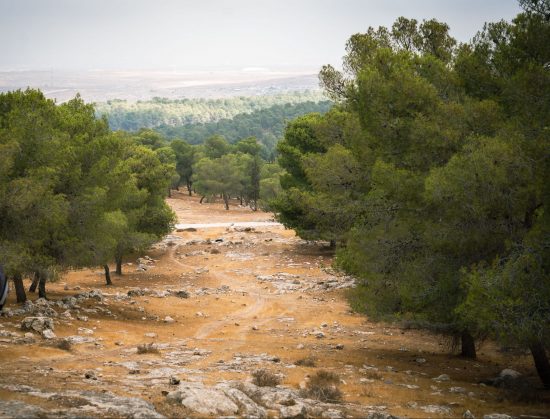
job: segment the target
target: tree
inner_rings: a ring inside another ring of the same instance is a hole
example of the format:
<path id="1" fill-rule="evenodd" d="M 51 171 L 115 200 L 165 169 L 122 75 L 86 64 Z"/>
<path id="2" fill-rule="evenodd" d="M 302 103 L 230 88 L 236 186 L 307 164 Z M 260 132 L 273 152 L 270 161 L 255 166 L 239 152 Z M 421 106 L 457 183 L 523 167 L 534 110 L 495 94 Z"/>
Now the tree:
<path id="1" fill-rule="evenodd" d="M 231 195 L 238 195 L 241 190 L 241 176 L 238 158 L 235 154 L 226 154 L 221 157 L 213 159 L 205 157 L 198 161 L 193 168 L 194 173 L 193 180 L 197 192 L 205 196 L 212 196 L 221 195 L 225 205 L 225 209 L 229 211 L 229 199 Z"/>
<path id="2" fill-rule="evenodd" d="M 195 155 L 195 151 L 194 147 L 183 140 L 175 139 L 170 142 L 170 147 L 174 150 L 176 161 L 176 170 L 179 175 L 180 181 L 184 182 L 187 188 L 190 197 L 192 194 L 192 188 L 193 166 Z"/>

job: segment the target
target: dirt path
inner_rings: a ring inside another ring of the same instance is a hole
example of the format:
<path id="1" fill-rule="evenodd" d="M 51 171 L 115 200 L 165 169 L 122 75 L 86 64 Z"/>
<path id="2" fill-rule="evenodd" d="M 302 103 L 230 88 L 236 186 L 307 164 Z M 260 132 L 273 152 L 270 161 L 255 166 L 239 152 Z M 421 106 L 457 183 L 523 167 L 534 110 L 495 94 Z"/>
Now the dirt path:
<path id="1" fill-rule="evenodd" d="M 123 277 L 113 276 L 114 286 L 105 287 L 100 269 L 70 272 L 59 282 L 48 286 L 51 304 L 18 312 L 11 293 L 6 316 L 0 318 L 0 417 L 21 416 L 87 413 L 92 416 L 131 416 L 140 411 L 145 418 L 160 414 L 176 418 L 190 412 L 168 401 L 165 394 L 173 389 L 169 377 L 178 377 L 182 382 L 208 386 L 235 381 L 246 382 L 259 367 L 284 376 L 281 390 L 297 391 L 319 368 L 338 373 L 344 402 L 323 411 L 364 418 L 369 412 L 416 417 L 460 417 L 467 409 L 478 417 L 495 412 L 515 415 L 526 414 L 542 416 L 548 411 L 548 401 L 540 398 L 528 404 L 517 402 L 502 390 L 480 385 L 480 381 L 496 375 L 508 366 L 536 380 L 529 358 L 497 351 L 491 344 L 484 345 L 476 362 L 449 355 L 448 341 L 440 336 L 381 323 L 374 323 L 350 311 L 344 295 L 350 280 L 330 272 L 332 256 L 324 246 L 300 240 L 292 231 L 270 221 L 272 215 L 234 206 L 227 212 L 220 203 L 199 205 L 198 200 L 176 192 L 168 201 L 179 216 L 178 229 L 148 253 L 148 259 L 126 261 Z M 53 309 L 56 339 L 43 339 L 38 332 L 26 336 L 19 326 L 24 317 L 41 314 Z M 81 296 L 74 304 L 66 298 L 99 288 L 104 297 Z M 135 347 L 149 342 L 157 346 L 155 352 L 138 354 Z M 296 360 L 313 359 L 316 366 L 296 366 Z M 60 349 L 57 344 L 64 339 L 73 341 L 70 350 Z M 267 416 L 284 416 L 282 411 L 267 409 Z M 445 373 L 450 380 L 433 380 Z"/>

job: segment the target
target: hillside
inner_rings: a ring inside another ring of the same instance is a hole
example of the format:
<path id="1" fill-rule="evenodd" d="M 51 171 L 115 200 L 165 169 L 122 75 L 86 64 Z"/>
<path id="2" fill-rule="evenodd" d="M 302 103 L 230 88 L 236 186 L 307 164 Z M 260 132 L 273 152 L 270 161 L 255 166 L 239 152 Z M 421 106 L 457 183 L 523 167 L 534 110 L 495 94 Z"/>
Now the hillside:
<path id="1" fill-rule="evenodd" d="M 326 269 L 332 262 L 331 252 L 320 243 L 301 241 L 292 230 L 266 222 L 273 214 L 251 211 L 233 204 L 227 212 L 220 203 L 198 204 L 198 197 L 191 198 L 178 193 L 168 201 L 181 221 L 195 226 L 183 225 L 137 261 L 125 260 L 124 276 L 113 276 L 113 286 L 104 287 L 101 269 L 72 271 L 59 282 L 49 285 L 50 301 L 42 300 L 17 307 L 12 293 L 0 329 L 2 349 L 0 383 L 0 417 L 40 417 L 82 415 L 93 417 L 216 417 L 222 416 L 293 417 L 302 411 L 306 417 L 357 417 L 382 418 L 389 414 L 405 417 L 461 417 L 467 409 L 477 417 L 496 412 L 512 415 L 544 416 L 546 405 L 541 401 L 525 404 L 510 401 L 503 390 L 477 384 L 511 367 L 536 380 L 528 357 L 498 352 L 493 344 L 486 344 L 477 361 L 450 356 L 445 339 L 430 332 L 402 329 L 395 325 L 372 322 L 350 311 L 344 294 L 351 281 Z M 337 403 L 315 401 L 305 398 L 312 377 L 321 370 L 338 375 L 342 401 Z M 25 317 L 48 313 L 56 329 L 44 340 L 36 330 L 23 331 L 18 328 Z M 253 385 L 251 376 L 261 368 L 281 379 L 280 387 Z M 255 227 L 240 227 L 241 222 L 254 223 Z M 225 228 L 219 223 L 236 224 Z"/>

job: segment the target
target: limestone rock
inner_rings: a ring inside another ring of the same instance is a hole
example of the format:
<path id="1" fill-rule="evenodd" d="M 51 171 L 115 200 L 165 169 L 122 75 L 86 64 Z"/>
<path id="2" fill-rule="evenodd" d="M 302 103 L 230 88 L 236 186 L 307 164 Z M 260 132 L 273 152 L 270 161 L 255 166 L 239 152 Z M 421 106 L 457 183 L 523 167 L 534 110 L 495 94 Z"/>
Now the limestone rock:
<path id="1" fill-rule="evenodd" d="M 21 325 L 21 329 L 24 330 L 40 332 L 47 329 L 54 330 L 54 324 L 52 319 L 47 317 L 27 317 L 23 319 Z"/>
<path id="2" fill-rule="evenodd" d="M 213 389 L 204 387 L 202 384 L 190 383 L 180 384 L 178 390 L 171 392 L 167 395 L 168 399 L 179 403 L 184 407 L 193 413 L 205 416 L 212 415 L 234 415 L 238 413 L 239 409 L 237 405 L 228 397 L 223 392 Z"/>
<path id="3" fill-rule="evenodd" d="M 43 338 L 46 339 L 55 339 L 56 337 L 55 333 L 50 329 L 44 329 L 41 333 Z"/>

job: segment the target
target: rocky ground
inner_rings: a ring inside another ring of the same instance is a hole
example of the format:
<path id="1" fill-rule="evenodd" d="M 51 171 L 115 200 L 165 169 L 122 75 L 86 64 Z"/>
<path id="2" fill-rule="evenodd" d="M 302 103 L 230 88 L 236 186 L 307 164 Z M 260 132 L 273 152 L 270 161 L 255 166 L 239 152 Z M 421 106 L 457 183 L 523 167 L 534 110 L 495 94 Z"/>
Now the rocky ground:
<path id="1" fill-rule="evenodd" d="M 49 300 L 36 300 L 34 293 L 24 306 L 15 305 L 13 291 L 0 321 L 0 417 L 134 417 L 139 418 L 227 416 L 236 417 L 368 417 L 372 418 L 409 417 L 547 417 L 550 410 L 548 394 L 537 389 L 538 382 L 528 356 L 504 350 L 488 342 L 481 348 L 478 360 L 464 360 L 451 353 L 451 345 L 445 337 L 393 325 L 369 322 L 364 316 L 350 312 L 344 296 L 355 280 L 331 271 L 332 254 L 321 244 L 302 241 L 289 229 L 261 222 L 272 220 L 272 215 L 234 206 L 227 212 L 220 203 L 198 205 L 198 200 L 178 193 L 169 201 L 183 223 L 236 223 L 227 227 L 179 228 L 143 256 L 125 264 L 123 277 L 113 276 L 114 286 L 104 286 L 102 269 L 68 272 L 59 282 L 48 285 Z M 327 388 L 341 393 L 341 397 L 325 397 L 325 401 L 316 400 L 315 377 L 322 370 L 339 376 Z M 273 382 L 260 381 L 258 370 Z"/>

